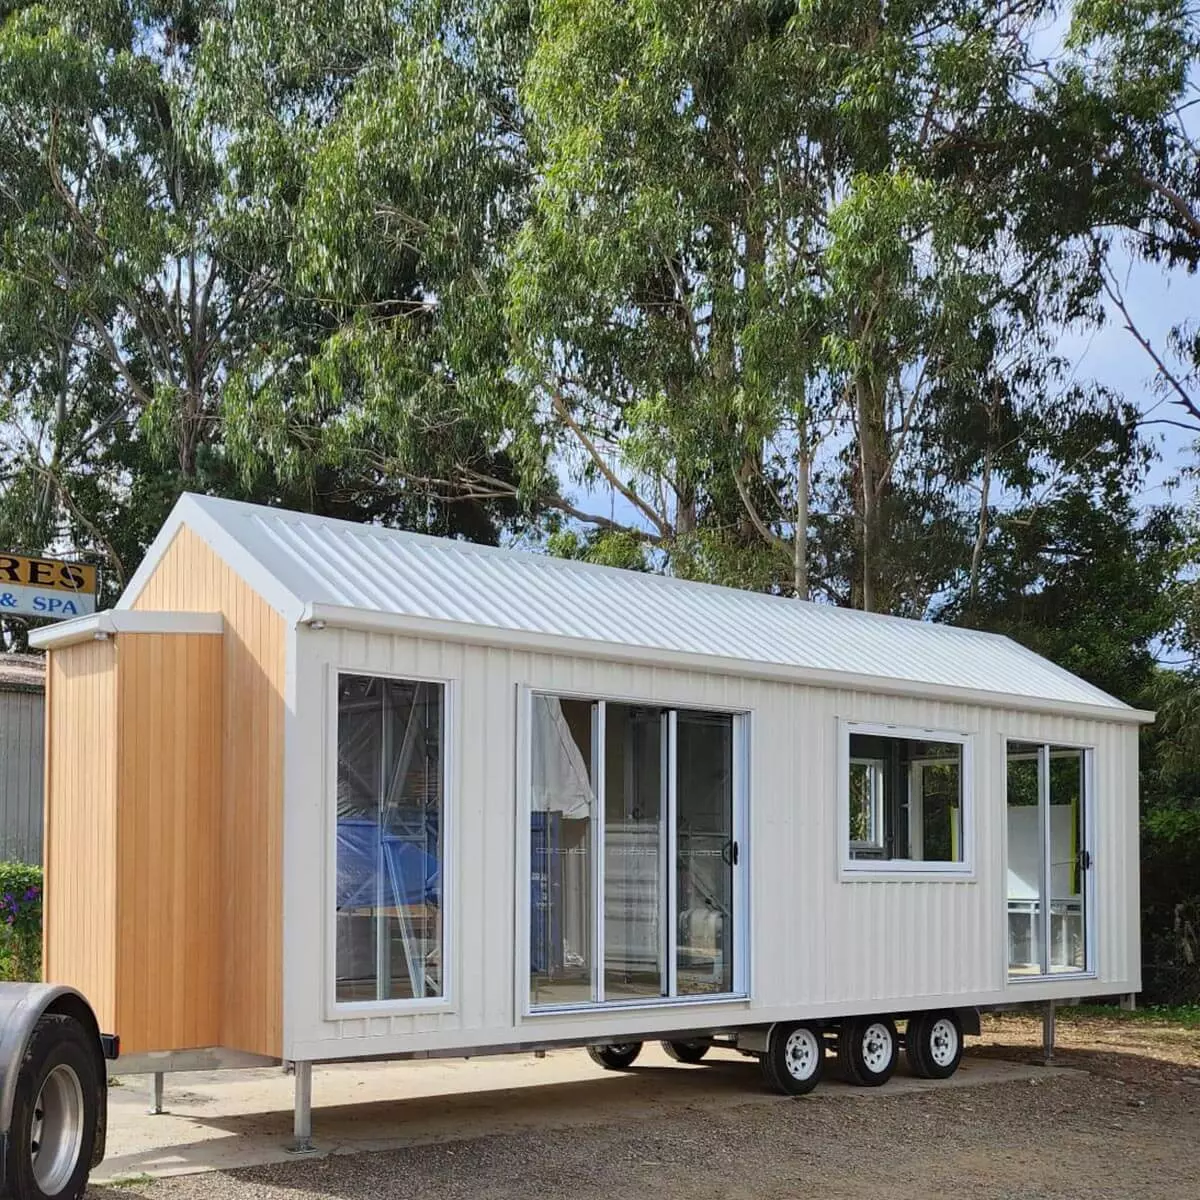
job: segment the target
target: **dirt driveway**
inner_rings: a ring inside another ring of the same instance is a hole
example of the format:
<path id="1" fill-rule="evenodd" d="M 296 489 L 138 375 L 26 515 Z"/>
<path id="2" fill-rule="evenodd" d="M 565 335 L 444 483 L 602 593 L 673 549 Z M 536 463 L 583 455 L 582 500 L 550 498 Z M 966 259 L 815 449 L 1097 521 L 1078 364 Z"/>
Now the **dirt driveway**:
<path id="1" fill-rule="evenodd" d="M 580 1200 L 654 1196 L 666 1200 L 820 1196 L 856 1200 L 972 1200 L 1086 1200 L 1097 1197 L 1191 1200 L 1200 1199 L 1200 1032 L 1160 1029 L 1141 1024 L 1091 1021 L 1060 1024 L 1060 1063 L 1075 1070 L 976 1086 L 875 1094 L 867 1101 L 831 1087 L 799 1100 L 763 1098 L 757 1091 L 756 1066 L 733 1056 L 689 1071 L 712 1073 L 712 1099 L 681 1085 L 677 1071 L 650 1066 L 637 1086 L 644 1101 L 648 1089 L 655 1102 L 626 1112 L 598 1075 L 593 1123 L 557 1126 L 551 1111 L 544 1124 L 497 1135 L 464 1138 L 385 1152 L 347 1155 L 92 1189 L 97 1200 L 142 1196 L 158 1200 L 387 1200 L 391 1197 Z M 973 1058 L 1030 1059 L 1039 1030 L 1031 1020 L 990 1020 Z"/>

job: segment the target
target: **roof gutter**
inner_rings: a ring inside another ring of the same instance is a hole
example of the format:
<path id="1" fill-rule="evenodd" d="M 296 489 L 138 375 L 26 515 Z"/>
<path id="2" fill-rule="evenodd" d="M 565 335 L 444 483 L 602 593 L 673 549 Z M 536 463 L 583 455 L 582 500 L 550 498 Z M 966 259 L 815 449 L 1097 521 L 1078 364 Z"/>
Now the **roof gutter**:
<path id="1" fill-rule="evenodd" d="M 224 617 L 219 613 L 106 610 L 36 629 L 29 634 L 29 645 L 39 649 L 59 649 L 88 640 L 103 640 L 122 633 L 133 634 L 222 634 Z"/>
<path id="2" fill-rule="evenodd" d="M 307 603 L 303 609 L 298 624 L 316 629 L 327 626 L 375 633 L 396 634 L 534 652 L 565 654 L 639 665 L 664 666 L 771 681 L 911 698 L 921 698 L 1126 724 L 1149 724 L 1155 720 L 1155 713 L 1130 707 L 1069 702 L 947 685 L 663 649 L 616 644 L 603 641 L 386 613 L 321 603 Z"/>

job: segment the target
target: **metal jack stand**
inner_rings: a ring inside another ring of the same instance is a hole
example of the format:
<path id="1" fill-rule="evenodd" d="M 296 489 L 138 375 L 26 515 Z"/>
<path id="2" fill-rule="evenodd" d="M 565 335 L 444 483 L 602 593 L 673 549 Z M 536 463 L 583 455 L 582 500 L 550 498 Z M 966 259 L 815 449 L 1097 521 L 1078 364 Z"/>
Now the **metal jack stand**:
<path id="1" fill-rule="evenodd" d="M 163 1115 L 163 1102 L 164 1072 L 154 1072 L 152 1076 L 151 1093 L 148 1111 L 148 1115 Z"/>
<path id="2" fill-rule="evenodd" d="M 1043 1013 L 1043 1065 L 1048 1066 L 1054 1065 L 1054 1051 L 1056 1024 L 1055 1007 L 1055 1001 L 1047 1001 L 1044 1006 Z"/>
<path id="3" fill-rule="evenodd" d="M 317 1152 L 312 1140 L 312 1117 L 311 1112 L 312 1090 L 312 1063 L 307 1061 L 295 1063 L 294 1139 L 288 1151 L 295 1154 L 312 1154 Z"/>

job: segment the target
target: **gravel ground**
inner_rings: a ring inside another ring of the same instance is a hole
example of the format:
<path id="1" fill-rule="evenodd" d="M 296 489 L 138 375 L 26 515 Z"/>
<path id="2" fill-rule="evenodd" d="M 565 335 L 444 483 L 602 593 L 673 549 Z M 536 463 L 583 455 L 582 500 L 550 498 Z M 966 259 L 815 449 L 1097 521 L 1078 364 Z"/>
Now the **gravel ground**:
<path id="1" fill-rule="evenodd" d="M 855 1099 L 822 1094 L 765 1105 L 732 1103 L 718 1108 L 663 1102 L 654 1119 L 472 1139 L 395 1151 L 323 1159 L 102 1189 L 88 1193 L 97 1200 L 148 1197 L 152 1200 L 297 1200 L 385 1200 L 409 1196 L 423 1200 L 461 1197 L 582 1200 L 656 1195 L 666 1200 L 685 1200 L 702 1190 L 707 1200 L 819 1195 L 844 1200 L 983 1200 L 1091 1200 L 1098 1197 L 1187 1200 L 1200 1196 L 1200 1040 L 1197 1032 L 1086 1022 L 1060 1026 L 1060 1063 L 1090 1072 L 908 1096 Z M 1027 1059 L 1037 1042 L 1037 1025 L 1026 1019 L 990 1020 L 974 1055 Z"/>

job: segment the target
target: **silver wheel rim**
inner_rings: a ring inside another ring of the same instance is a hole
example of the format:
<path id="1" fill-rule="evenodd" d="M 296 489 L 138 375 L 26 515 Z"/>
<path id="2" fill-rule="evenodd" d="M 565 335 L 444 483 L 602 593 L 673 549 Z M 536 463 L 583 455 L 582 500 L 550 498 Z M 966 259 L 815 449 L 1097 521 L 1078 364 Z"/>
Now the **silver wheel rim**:
<path id="1" fill-rule="evenodd" d="M 76 1169 L 81 1153 L 84 1131 L 84 1099 L 82 1087 L 75 1071 L 67 1064 L 59 1064 L 52 1069 L 44 1081 L 34 1104 L 30 1141 L 31 1166 L 34 1178 L 42 1192 L 47 1195 L 56 1195 L 66 1187 Z"/>
<path id="2" fill-rule="evenodd" d="M 959 1036 L 953 1022 L 946 1018 L 939 1018 L 932 1026 L 929 1038 L 929 1054 L 934 1064 L 943 1068 L 952 1064 L 957 1056 Z"/>
<path id="3" fill-rule="evenodd" d="M 608 1048 L 613 1054 L 624 1057 L 633 1051 L 634 1044 L 623 1044 L 610 1044 Z"/>
<path id="4" fill-rule="evenodd" d="M 807 1081 L 816 1072 L 822 1052 L 822 1048 L 815 1033 L 809 1029 L 803 1028 L 794 1030 L 789 1034 L 784 1047 L 784 1059 L 787 1071 L 792 1078 L 798 1081 Z"/>
<path id="5" fill-rule="evenodd" d="M 892 1060 L 894 1052 L 893 1036 L 887 1026 L 880 1022 L 872 1022 L 864 1031 L 861 1042 L 863 1063 L 872 1074 L 879 1074 L 886 1070 Z"/>

